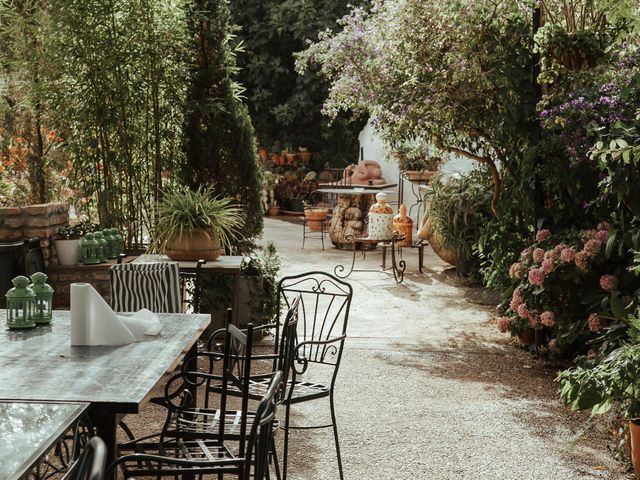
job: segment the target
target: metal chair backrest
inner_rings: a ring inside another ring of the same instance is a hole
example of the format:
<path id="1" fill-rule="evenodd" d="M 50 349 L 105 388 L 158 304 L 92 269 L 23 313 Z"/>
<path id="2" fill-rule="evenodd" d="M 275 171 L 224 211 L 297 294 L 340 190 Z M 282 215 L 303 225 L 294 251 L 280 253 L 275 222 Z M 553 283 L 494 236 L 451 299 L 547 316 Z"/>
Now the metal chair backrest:
<path id="1" fill-rule="evenodd" d="M 180 291 L 179 266 L 174 262 L 157 263 L 132 263 L 112 265 L 109 270 L 109 275 L 111 291 L 111 307 L 118 312 L 128 312 L 137 311 L 144 308 L 156 313 L 182 313 L 182 308 Z"/>
<path id="2" fill-rule="evenodd" d="M 227 408 L 228 388 L 234 388 L 241 392 L 241 421 L 239 438 L 239 452 L 240 456 L 244 455 L 246 432 L 247 416 L 249 397 L 249 391 L 251 372 L 251 361 L 253 338 L 253 325 L 249 324 L 244 332 L 231 323 L 231 313 L 227 314 L 222 381 L 222 389 L 220 397 L 220 418 L 224 420 Z M 225 421 L 219 421 L 219 437 L 224 439 L 225 427 Z"/>
<path id="3" fill-rule="evenodd" d="M 277 371 L 272 377 L 265 394 L 256 411 L 248 441 L 246 453 L 247 465 L 244 470 L 242 478 L 244 480 L 251 478 L 258 480 L 262 480 L 268 478 L 268 458 L 274 431 L 273 426 L 276 410 L 276 399 L 280 386 L 283 382 L 283 375 L 281 371 Z M 252 462 L 254 466 L 253 478 L 250 476 L 251 466 Z"/>
<path id="4" fill-rule="evenodd" d="M 278 393 L 276 397 L 277 403 L 281 403 L 284 398 L 287 382 L 294 363 L 294 354 L 298 339 L 297 337 L 298 317 L 298 313 L 301 297 L 299 294 L 293 300 L 287 312 L 278 349 L 279 348 L 274 371 L 282 371 L 282 388 Z"/>
<path id="5" fill-rule="evenodd" d="M 100 437 L 94 436 L 90 440 L 78 459 L 76 463 L 72 466 L 70 471 L 64 478 L 70 480 L 101 480 L 104 478 L 107 453 L 106 445 Z"/>
<path id="6" fill-rule="evenodd" d="M 332 345 L 326 345 L 304 344 L 304 342 L 319 342 L 329 340 L 346 334 L 349 314 L 353 292 L 352 287 L 347 283 L 325 272 L 314 271 L 282 278 L 278 285 L 279 309 L 283 306 L 289 309 L 299 295 L 297 341 L 302 344 L 297 353 L 297 359 L 305 358 L 308 362 L 336 365 L 339 361 L 342 349 L 342 341 L 338 346 Z"/>

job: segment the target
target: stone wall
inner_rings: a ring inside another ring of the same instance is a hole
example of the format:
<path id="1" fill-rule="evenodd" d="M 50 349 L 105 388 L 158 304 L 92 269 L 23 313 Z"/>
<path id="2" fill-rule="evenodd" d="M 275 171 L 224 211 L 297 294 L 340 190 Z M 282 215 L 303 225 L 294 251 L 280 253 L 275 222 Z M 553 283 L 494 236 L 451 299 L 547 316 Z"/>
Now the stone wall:
<path id="1" fill-rule="evenodd" d="M 52 239 L 60 227 L 66 225 L 69 219 L 69 203 L 48 203 L 46 204 L 32 205 L 24 207 L 6 207 L 0 208 L 0 242 L 7 242 L 18 241 L 34 237 L 39 237 L 45 260 L 47 266 L 57 264 L 57 260 L 52 243 Z"/>

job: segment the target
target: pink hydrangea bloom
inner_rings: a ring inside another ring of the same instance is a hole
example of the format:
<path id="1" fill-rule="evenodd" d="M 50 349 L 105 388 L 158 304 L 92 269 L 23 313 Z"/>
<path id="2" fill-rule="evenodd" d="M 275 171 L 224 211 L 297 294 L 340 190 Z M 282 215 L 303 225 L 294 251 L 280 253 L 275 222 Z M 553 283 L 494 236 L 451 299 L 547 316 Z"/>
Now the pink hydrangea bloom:
<path id="1" fill-rule="evenodd" d="M 547 239 L 551 236 L 551 232 L 547 229 L 541 229 L 543 230 L 539 230 L 536 234 L 536 239 L 539 243 Z"/>
<path id="2" fill-rule="evenodd" d="M 532 257 L 534 262 L 538 263 L 542 262 L 544 258 L 545 252 L 542 248 L 537 248 L 532 252 Z"/>
<path id="3" fill-rule="evenodd" d="M 599 241 L 594 238 L 595 239 L 588 240 L 585 244 L 583 249 L 589 257 L 593 257 L 597 255 L 600 251 L 602 246 L 602 242 Z"/>
<path id="4" fill-rule="evenodd" d="M 531 312 L 528 317 L 528 323 L 530 327 L 535 329 L 540 327 L 540 323 L 541 317 L 535 312 Z"/>
<path id="5" fill-rule="evenodd" d="M 600 222 L 597 226 L 597 230 L 600 231 L 606 231 L 608 232 L 612 228 L 610 224 L 608 222 L 604 221 L 602 222 Z"/>
<path id="6" fill-rule="evenodd" d="M 599 331 L 606 326 L 606 321 L 600 317 L 597 313 L 592 313 L 588 318 L 588 329 L 592 332 L 597 332 Z"/>
<path id="7" fill-rule="evenodd" d="M 530 270 L 528 274 L 528 278 L 529 282 L 533 285 L 541 286 L 543 284 L 545 276 L 544 271 L 541 269 L 534 268 Z"/>
<path id="8" fill-rule="evenodd" d="M 609 236 L 609 232 L 605 230 L 600 230 L 595 234 L 594 239 L 602 243 L 606 243 L 607 240 Z"/>
<path id="9" fill-rule="evenodd" d="M 521 291 L 520 287 L 519 287 L 514 290 L 510 304 L 510 307 L 513 312 L 517 312 L 519 307 L 522 303 Z"/>
<path id="10" fill-rule="evenodd" d="M 509 275 L 511 279 L 522 279 L 523 275 L 523 267 L 521 263 L 517 262 L 513 264 L 512 264 L 509 269 Z"/>
<path id="11" fill-rule="evenodd" d="M 546 274 L 547 274 L 553 271 L 555 267 L 554 261 L 550 259 L 544 259 L 542 263 L 542 271 Z"/>
<path id="12" fill-rule="evenodd" d="M 529 318 L 530 313 L 528 308 L 526 304 L 525 303 L 521 303 L 517 308 L 517 312 L 520 318 L 525 319 Z"/>
<path id="13" fill-rule="evenodd" d="M 544 259 L 544 260 L 548 260 L 555 261 L 559 256 L 559 252 L 557 252 L 555 248 L 545 252 Z"/>
<path id="14" fill-rule="evenodd" d="M 549 327 L 553 327 L 555 324 L 555 314 L 550 311 L 546 311 L 541 314 L 540 319 L 542 325 Z"/>
<path id="15" fill-rule="evenodd" d="M 532 247 L 526 247 L 521 253 L 521 258 L 524 260 L 530 260 L 532 255 L 533 249 Z"/>
<path id="16" fill-rule="evenodd" d="M 561 251 L 560 256 L 561 260 L 566 263 L 573 261 L 575 257 L 576 253 L 576 252 L 574 248 L 565 248 Z"/>
<path id="17" fill-rule="evenodd" d="M 596 230 L 585 230 L 583 231 L 582 232 L 582 238 L 585 242 L 594 238 L 596 233 Z"/>
<path id="18" fill-rule="evenodd" d="M 602 289 L 606 291 L 611 292 L 617 285 L 618 281 L 616 277 L 611 275 L 602 275 L 599 282 Z"/>
<path id="19" fill-rule="evenodd" d="M 548 349 L 551 351 L 555 351 L 556 349 L 556 339 L 551 339 L 548 343 Z"/>
<path id="20" fill-rule="evenodd" d="M 558 254 L 560 254 L 563 249 L 567 248 L 567 246 L 565 243 L 561 243 L 557 245 L 556 245 L 553 250 Z"/>
<path id="21" fill-rule="evenodd" d="M 582 271 L 587 271 L 589 266 L 588 262 L 589 256 L 585 251 L 580 251 L 575 254 L 575 256 L 574 261 L 578 269 Z"/>
<path id="22" fill-rule="evenodd" d="M 504 316 L 499 318 L 498 319 L 497 323 L 498 329 L 501 333 L 505 333 L 509 331 L 511 326 L 511 319 L 508 317 Z"/>

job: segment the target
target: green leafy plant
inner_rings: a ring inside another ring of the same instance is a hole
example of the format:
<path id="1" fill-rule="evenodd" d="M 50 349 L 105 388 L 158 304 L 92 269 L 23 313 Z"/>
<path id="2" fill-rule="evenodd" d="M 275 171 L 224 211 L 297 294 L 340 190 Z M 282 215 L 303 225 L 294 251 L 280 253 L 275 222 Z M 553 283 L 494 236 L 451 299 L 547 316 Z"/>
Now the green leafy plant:
<path id="1" fill-rule="evenodd" d="M 591 409 L 592 415 L 606 413 L 615 405 L 619 406 L 625 418 L 630 420 L 640 418 L 640 328 L 639 311 L 633 316 L 629 317 L 629 341 L 612 352 L 598 364 L 588 361 L 584 365 L 561 372 L 558 377 L 560 384 L 560 394 L 565 403 L 574 411 Z"/>
<path id="2" fill-rule="evenodd" d="M 473 249 L 479 237 L 482 225 L 490 218 L 491 188 L 484 173 L 476 170 L 464 176 L 446 176 L 440 175 L 434 178 L 431 184 L 431 190 L 425 195 L 425 200 L 428 204 L 428 217 L 433 230 L 440 238 L 444 247 L 453 250 L 458 260 L 469 263 L 473 272 L 477 271 L 477 262 L 474 256 Z"/>
<path id="3" fill-rule="evenodd" d="M 154 231 L 154 238 L 149 250 L 161 252 L 176 239 L 190 238 L 195 231 L 203 230 L 211 235 L 217 236 L 222 246 L 228 249 L 233 241 L 241 235 L 241 229 L 243 225 L 241 208 L 233 204 L 231 198 L 215 196 L 212 187 L 200 187 L 194 191 L 184 186 L 180 186 L 171 191 L 166 193 L 158 211 L 158 218 Z"/>

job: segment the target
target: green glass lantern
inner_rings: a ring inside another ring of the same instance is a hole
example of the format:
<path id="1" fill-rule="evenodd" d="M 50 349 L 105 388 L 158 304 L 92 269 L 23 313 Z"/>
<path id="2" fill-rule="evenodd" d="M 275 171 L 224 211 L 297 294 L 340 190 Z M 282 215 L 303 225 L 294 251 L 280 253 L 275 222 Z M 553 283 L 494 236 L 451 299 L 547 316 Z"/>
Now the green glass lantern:
<path id="1" fill-rule="evenodd" d="M 45 325 L 50 323 L 52 319 L 52 306 L 54 289 L 46 283 L 47 275 L 41 272 L 37 272 L 30 276 L 32 283 L 29 287 L 35 294 L 35 308 L 33 318 L 37 326 L 38 325 Z"/>
<path id="2" fill-rule="evenodd" d="M 107 261 L 107 256 L 108 242 L 104 238 L 101 232 L 94 232 L 94 238 L 98 244 L 97 255 L 101 263 Z"/>
<path id="3" fill-rule="evenodd" d="M 108 228 L 102 230 L 102 235 L 107 243 L 106 248 L 106 258 L 111 259 L 116 258 L 117 254 L 116 252 L 117 248 L 117 240 L 112 233 L 112 229 Z"/>
<path id="4" fill-rule="evenodd" d="M 9 329 L 25 329 L 35 327 L 35 323 L 33 318 L 33 314 L 35 305 L 35 293 L 28 287 L 29 283 L 29 278 L 22 276 L 17 276 L 12 281 L 14 288 L 10 289 L 6 294 L 7 325 Z"/>
<path id="5" fill-rule="evenodd" d="M 112 229 L 114 238 L 118 241 L 117 242 L 116 256 L 122 253 L 124 253 L 124 240 L 118 229 L 114 228 Z"/>
<path id="6" fill-rule="evenodd" d="M 95 239 L 93 233 L 87 233 L 81 243 L 81 248 L 82 262 L 87 265 L 100 263 L 100 259 L 98 255 L 98 243 Z"/>

